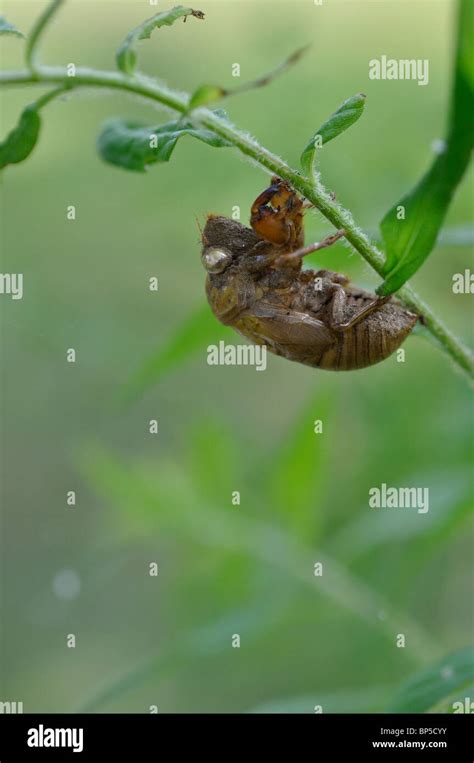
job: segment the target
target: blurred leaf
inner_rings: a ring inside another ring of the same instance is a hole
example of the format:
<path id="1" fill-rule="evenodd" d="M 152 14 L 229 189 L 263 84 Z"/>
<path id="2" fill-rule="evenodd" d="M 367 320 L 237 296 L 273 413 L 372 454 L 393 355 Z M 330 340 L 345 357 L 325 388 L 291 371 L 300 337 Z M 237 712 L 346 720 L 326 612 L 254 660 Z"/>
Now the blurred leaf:
<path id="1" fill-rule="evenodd" d="M 301 155 L 300 160 L 301 165 L 305 173 L 310 175 L 311 173 L 319 142 L 323 146 L 346 130 L 359 119 L 362 114 L 364 108 L 366 95 L 360 93 L 343 102 L 341 106 L 330 116 L 316 132 L 309 142 Z"/>
<path id="2" fill-rule="evenodd" d="M 425 661 L 438 652 L 438 648 L 430 635 L 408 615 L 392 607 L 386 599 L 357 577 L 336 560 L 313 548 L 310 541 L 304 542 L 279 524 L 262 521 L 256 510 L 245 513 L 230 505 L 225 507 L 203 495 L 185 467 L 166 461 L 161 468 L 155 457 L 150 465 L 128 466 L 106 453 L 98 450 L 88 453 L 84 467 L 95 488 L 117 508 L 124 507 L 135 521 L 138 513 L 147 521 L 147 536 L 151 531 L 170 529 L 174 534 L 178 531 L 196 543 L 218 550 L 227 558 L 229 550 L 266 566 L 270 565 L 283 575 L 310 589 L 316 597 L 323 596 L 384 632 L 391 640 L 395 631 L 409 634 L 412 657 Z M 324 575 L 314 576 L 314 561 L 320 562 L 324 569 Z M 380 610 L 386 614 L 382 621 L 378 616 Z"/>
<path id="3" fill-rule="evenodd" d="M 41 123 L 42 122 L 34 104 L 25 108 L 20 117 L 19 123 L 9 134 L 3 143 L 0 144 L 0 169 L 3 169 L 7 165 L 21 162 L 27 158 L 35 147 L 39 134 Z"/>
<path id="4" fill-rule="evenodd" d="M 127 693 L 158 675 L 161 682 L 169 675 L 199 659 L 215 657 L 228 650 L 231 633 L 245 633 L 246 644 L 250 646 L 280 620 L 288 601 L 278 595 L 278 591 L 273 590 L 262 600 L 261 596 L 252 600 L 245 608 L 231 608 L 219 618 L 199 627 L 193 628 L 190 633 L 170 643 L 162 653 L 143 662 L 107 684 L 83 702 L 77 707 L 77 712 L 91 712 L 117 700 Z"/>
<path id="5" fill-rule="evenodd" d="M 164 26 L 170 26 L 181 17 L 193 16 L 199 19 L 204 19 L 204 14 L 200 11 L 196 11 L 191 8 L 182 6 L 176 6 L 171 9 L 161 12 L 146 20 L 128 34 L 123 42 L 118 49 L 116 55 L 116 60 L 118 68 L 123 72 L 127 74 L 132 74 L 135 69 L 137 57 L 135 47 L 137 41 L 144 39 L 149 39 L 154 30 Z"/>
<path id="6" fill-rule="evenodd" d="M 449 696 L 445 697 L 430 709 L 430 712 L 435 713 L 447 713 L 452 714 L 467 713 L 472 714 L 471 706 L 474 696 L 474 683 L 468 683 L 454 690 Z M 463 707 L 460 710 L 458 702 Z"/>
<path id="7" fill-rule="evenodd" d="M 197 88 L 195 92 L 191 95 L 188 108 L 189 111 L 200 106 L 206 105 L 211 102 L 221 98 L 237 94 L 266 86 L 300 59 L 307 50 L 309 46 L 304 46 L 296 51 L 271 71 L 264 75 L 256 79 L 231 89 L 226 89 L 219 86 L 208 84 L 203 85 Z"/>
<path id="8" fill-rule="evenodd" d="M 0 35 L 10 35 L 19 37 L 23 38 L 26 36 L 16 28 L 14 25 L 7 21 L 6 17 L 0 16 Z"/>
<path id="9" fill-rule="evenodd" d="M 389 690 L 387 687 L 375 687 L 357 690 L 351 689 L 341 689 L 335 692 L 327 693 L 323 692 L 310 695 L 295 697 L 290 697 L 286 699 L 274 700 L 264 703 L 249 711 L 253 714 L 315 714 L 314 706 L 321 706 L 324 713 L 365 713 L 376 712 L 384 701 Z"/>
<path id="10" fill-rule="evenodd" d="M 224 337 L 229 335 L 230 330 L 217 321 L 206 303 L 187 318 L 168 341 L 147 359 L 124 387 L 121 396 L 126 402 L 137 398 L 148 388 L 159 381 L 163 375 L 191 356 L 201 351 L 204 364 L 206 356 L 206 349 L 209 344 L 215 344 Z"/>
<path id="11" fill-rule="evenodd" d="M 327 433 L 323 430 L 330 417 L 331 397 L 327 392 L 323 397 L 319 389 L 305 406 L 296 423 L 277 452 L 273 454 L 269 479 L 268 491 L 271 496 L 271 503 L 278 507 L 290 527 L 303 538 L 313 540 L 320 523 L 322 503 L 322 483 L 324 475 L 323 458 L 327 449 Z M 323 433 L 315 433 L 315 420 L 322 420 Z"/>
<path id="12" fill-rule="evenodd" d="M 474 46 L 474 3 L 470 0 L 459 0 L 458 42 L 448 134 L 444 150 L 436 158 L 430 168 L 417 185 L 389 210 L 381 222 L 381 229 L 387 254 L 384 270 L 385 282 L 376 290 L 379 295 L 388 295 L 398 290 L 420 267 L 433 249 L 455 190 L 462 178 L 470 159 L 474 135 L 474 93 L 471 68 L 467 69 L 467 62 Z M 399 219 L 399 207 L 404 207 L 404 219 Z"/>
<path id="13" fill-rule="evenodd" d="M 416 540 L 419 554 L 424 547 L 429 547 L 438 539 L 447 542 L 451 534 L 470 516 L 472 509 L 472 477 L 470 469 L 423 474 L 416 474 L 406 480 L 404 484 L 429 486 L 430 500 L 429 511 L 425 514 L 418 514 L 416 510 L 366 509 L 359 511 L 355 520 L 346 524 L 332 541 L 330 546 L 337 554 L 351 560 L 380 546 L 398 541 Z"/>
<path id="14" fill-rule="evenodd" d="M 120 119 L 113 119 L 106 122 L 98 139 L 98 152 L 103 160 L 113 165 L 134 171 L 144 172 L 149 164 L 169 161 L 171 155 L 179 138 L 185 135 L 189 135 L 196 138 L 213 147 L 224 147 L 232 145 L 214 133 L 206 129 L 194 127 L 191 122 L 183 121 L 172 121 L 155 127 L 142 125 L 132 121 Z"/>
<path id="15" fill-rule="evenodd" d="M 421 713 L 426 712 L 438 705 L 441 701 L 456 692 L 461 691 L 464 686 L 468 686 L 474 679 L 474 648 L 469 647 L 447 656 L 430 668 L 419 673 L 402 686 L 389 705 L 386 712 L 401 713 Z"/>
<path id="16" fill-rule="evenodd" d="M 208 420 L 205 427 L 200 426 L 192 433 L 187 464 L 191 478 L 199 488 L 201 494 L 212 499 L 222 506 L 232 506 L 231 500 L 233 491 L 242 489 L 242 484 L 239 472 L 240 462 L 237 444 L 234 436 L 223 428 L 223 426 L 212 420 Z"/>

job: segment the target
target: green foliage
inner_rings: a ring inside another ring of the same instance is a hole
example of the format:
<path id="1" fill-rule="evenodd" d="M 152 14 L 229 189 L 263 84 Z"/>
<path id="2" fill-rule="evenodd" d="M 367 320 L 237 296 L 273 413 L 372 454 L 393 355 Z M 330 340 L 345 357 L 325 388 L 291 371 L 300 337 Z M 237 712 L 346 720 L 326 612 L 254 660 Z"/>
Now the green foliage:
<path id="1" fill-rule="evenodd" d="M 388 712 L 397 713 L 420 713 L 432 710 L 442 703 L 446 704 L 453 696 L 457 698 L 474 680 L 474 648 L 467 648 L 447 656 L 428 669 L 422 671 L 409 680 L 400 690 L 394 698 L 387 709 Z"/>
<path id="2" fill-rule="evenodd" d="M 421 485 L 431 485 L 430 491 L 433 495 L 429 511 L 420 522 L 419 515 L 405 514 L 401 516 L 394 513 L 370 515 L 365 512 L 358 513 L 333 540 L 332 549 L 346 558 L 354 559 L 367 554 L 378 548 L 386 548 L 395 542 L 402 542 L 408 549 L 410 541 L 416 545 L 418 555 L 430 552 L 441 542 L 445 541 L 471 520 L 472 508 L 472 475 L 469 463 L 463 468 L 444 472 L 428 473 L 424 472 L 414 474 L 407 479 L 408 484 Z"/>
<path id="3" fill-rule="evenodd" d="M 154 104 L 160 103 L 180 114 L 181 119 L 153 129 L 132 120 L 113 120 L 106 125 L 98 140 L 99 153 L 108 163 L 142 173 L 150 163 L 168 161 L 179 136 L 189 134 L 215 147 L 233 146 L 264 169 L 286 180 L 336 227 L 344 229 L 346 239 L 377 272 L 388 277 L 378 291 L 389 294 L 399 287 L 427 255 L 436 238 L 448 202 L 466 164 L 466 146 L 472 144 L 462 120 L 472 102 L 472 65 L 468 58 L 469 30 L 468 23 L 472 9 L 465 0 L 461 0 L 461 17 L 455 86 L 450 133 L 445 151 L 428 182 L 429 194 L 416 192 L 410 205 L 410 224 L 405 226 L 411 241 L 415 219 L 416 238 L 425 242 L 421 248 L 416 242 L 416 252 L 405 243 L 404 251 L 398 251 L 396 264 L 391 268 L 392 253 L 396 250 L 392 218 L 389 226 L 382 225 L 383 233 L 393 239 L 388 245 L 388 260 L 384 263 L 383 256 L 357 226 L 350 213 L 339 205 L 324 188 L 314 167 L 316 156 L 316 141 L 314 136 L 301 156 L 302 166 L 309 177 L 303 176 L 229 121 L 224 125 L 218 114 L 202 107 L 196 115 L 193 110 L 218 98 L 267 85 L 280 73 L 300 59 L 306 48 L 301 48 L 268 74 L 231 90 L 212 85 L 202 85 L 191 96 L 174 91 L 149 78 L 132 76 L 136 62 L 135 46 L 138 40 L 148 38 L 154 29 L 171 24 L 181 17 L 185 20 L 188 15 L 203 19 L 203 12 L 179 6 L 156 15 L 130 32 L 119 49 L 117 56 L 120 73 L 106 72 L 78 66 L 74 78 L 68 77 L 66 70 L 58 79 L 57 73 L 37 63 L 37 50 L 44 31 L 65 0 L 52 0 L 33 26 L 27 41 L 25 56 L 29 72 L 7 72 L 0 75 L 3 84 L 23 82 L 31 84 L 40 82 L 60 84 L 40 105 L 45 104 L 60 92 L 85 87 L 111 88 L 138 95 Z M 458 338 L 452 334 L 408 286 L 400 291 L 399 298 L 408 308 L 422 316 L 425 333 L 429 332 L 437 343 L 471 378 L 474 374 L 474 357 Z M 355 122 L 362 113 L 365 95 L 359 94 L 347 100 L 318 130 L 324 145 Z M 25 150 L 14 152 L 21 158 L 32 150 L 25 139 Z M 439 220 L 424 222 L 425 214 Z M 151 139 L 151 129 L 156 133 L 157 145 Z"/>
<path id="4" fill-rule="evenodd" d="M 185 135 L 189 135 L 213 147 L 224 147 L 232 145 L 209 130 L 196 127 L 189 121 L 174 120 L 158 126 L 149 126 L 141 125 L 133 121 L 116 118 L 108 121 L 104 126 L 97 142 L 98 151 L 102 159 L 108 163 L 126 169 L 143 173 L 150 164 L 165 162 L 169 160 L 178 140 Z"/>
<path id="5" fill-rule="evenodd" d="M 24 38 L 24 34 L 15 26 L 6 20 L 8 19 L 2 16 L 0 18 L 0 36 L 5 35 L 9 35 Z"/>
<path id="6" fill-rule="evenodd" d="M 10 164 L 20 163 L 28 157 L 34 148 L 38 139 L 41 125 L 41 120 L 35 104 L 33 104 L 24 109 L 17 125 L 0 145 L 0 170 Z"/>
<path id="7" fill-rule="evenodd" d="M 364 108 L 366 95 L 360 93 L 342 102 L 341 106 L 325 121 L 312 137 L 301 155 L 300 160 L 301 165 L 304 171 L 307 175 L 311 175 L 314 162 L 317 154 L 318 142 L 322 147 L 330 141 L 345 131 L 361 117 Z"/>
<path id="8" fill-rule="evenodd" d="M 118 49 L 116 55 L 116 60 L 118 68 L 123 72 L 127 74 L 133 74 L 136 66 L 137 56 L 135 48 L 137 41 L 150 38 L 153 31 L 164 26 L 172 26 L 180 17 L 185 19 L 189 16 L 193 16 L 200 19 L 204 18 L 202 12 L 193 10 L 192 8 L 181 6 L 176 6 L 171 9 L 161 12 L 146 20 L 130 32 L 126 37 Z"/>
<path id="9" fill-rule="evenodd" d="M 252 193 L 248 177 L 259 172 L 238 161 L 229 176 L 231 157 L 190 149 L 187 161 L 147 179 L 140 193 L 141 177 L 105 171 L 85 145 L 90 131 L 64 107 L 52 122 L 39 167 L 7 184 L 9 199 L 2 241 L 6 253 L 19 253 L 23 270 L 36 274 L 30 298 L 20 303 L 5 300 L 5 368 L 11 416 L 5 474 L 13 501 L 8 529 L 12 541 L 5 560 L 13 576 L 37 557 L 36 576 L 21 575 L 5 592 L 5 616 L 13 612 L 5 679 L 13 686 L 21 675 L 22 695 L 30 710 L 69 710 L 86 697 L 92 709 L 143 712 L 154 701 L 162 712 L 310 711 L 319 701 L 327 712 L 384 712 L 399 683 L 469 641 L 472 549 L 468 523 L 473 504 L 469 489 L 469 393 L 458 374 L 415 338 L 407 343 L 404 365 L 393 358 L 375 368 L 344 376 L 320 372 L 271 357 L 265 374 L 244 368 L 206 368 L 206 344 L 239 338 L 214 319 L 202 296 L 204 278 L 192 214 L 226 211 Z M 462 311 L 470 296 L 450 296 L 449 275 L 465 266 L 467 251 L 444 249 L 423 289 L 435 297 L 436 308 L 469 335 Z M 425 485 L 430 487 L 430 513 L 367 508 L 367 489 L 383 479 L 395 485 Z M 277 39 L 259 23 L 264 2 L 248 3 L 248 15 L 238 29 L 252 68 L 273 57 Z M 301 109 L 288 112 L 290 104 L 307 103 L 312 84 L 309 66 L 281 102 L 288 119 L 271 119 L 271 141 L 284 157 L 295 151 L 288 124 Z M 154 119 L 159 82 L 79 68 L 74 93 L 90 92 L 89 75 L 106 88 L 108 76 L 126 84 L 134 99 L 141 95 Z M 369 161 L 364 193 L 358 196 L 361 219 L 371 219 L 375 178 L 382 178 L 376 192 L 387 195 L 398 169 L 386 150 L 377 169 Z M 150 394 L 130 412 L 106 405 L 129 371 L 138 346 L 157 350 L 124 391 L 135 399 L 145 389 Z M 51 573 L 63 568 L 67 541 L 67 565 L 79 572 L 83 587 L 77 600 L 60 602 L 51 592 Z M 83 645 L 71 670 L 64 671 L 56 640 L 79 615 Z M 68 198 L 73 179 L 82 225 L 62 224 L 56 213 L 58 196 Z M 281 29 L 297 40 L 306 11 L 297 3 L 281 5 Z M 343 271 L 347 262 L 355 283 L 365 278 L 364 263 L 337 250 L 319 264 Z M 82 23 L 65 36 L 57 35 L 55 49 L 61 62 L 85 41 Z M 221 26 L 219 45 L 205 46 L 211 73 L 237 31 Z M 339 38 L 341 61 L 329 84 L 343 94 L 351 47 Z M 82 350 L 76 375 L 60 360 L 72 333 Z M 403 149 L 409 167 L 426 128 L 418 118 L 412 122 L 413 140 Z M 436 55 L 428 27 L 439 18 L 416 7 L 408 15 L 427 26 L 427 55 Z M 376 129 L 371 120 L 358 131 L 360 154 L 369 156 Z M 330 60 L 334 39 L 322 28 L 314 63 Z M 21 669 L 28 640 L 20 623 L 29 622 L 37 645 L 26 672 Z M 239 105 L 239 119 L 255 133 L 254 97 Z M 339 175 L 337 199 L 351 198 L 354 176 L 350 169 Z M 456 692 L 473 697 L 472 687 L 462 684 L 430 709 L 450 711 Z M 459 228 L 440 235 L 439 245 L 469 242 L 469 230 Z M 96 97 L 88 106 L 88 125 L 102 116 L 108 102 Z M 160 278 L 160 293 L 144 299 L 143 282 L 156 271 Z M 357 48 L 370 52 L 376 27 L 360 28 Z M 435 84 L 422 92 L 430 114 L 438 108 L 440 90 Z M 451 223 L 462 224 L 470 201 L 465 187 Z M 78 509 L 61 510 L 62 495 L 73 486 L 78 492 Z M 406 84 L 406 111 L 417 113 L 417 87 Z M 399 134 L 404 116 L 395 110 L 386 138 Z M 391 84 L 378 88 L 380 108 L 389 108 Z M 97 29 L 107 26 L 109 9 L 97 3 Z M 147 435 L 146 423 L 151 415 L 159 419 L 160 435 Z M 51 679 L 46 699 L 36 678 L 46 671 Z M 230 634 L 242 633 L 243 650 L 230 650 Z M 73 454 L 87 451 L 84 480 Z M 46 491 L 43 484 L 52 466 L 59 482 Z M 159 578 L 148 578 L 146 563 L 158 560 Z M 315 560 L 325 562 L 322 580 L 311 575 Z M 440 69 L 446 53 L 448 32 L 441 31 Z M 406 631 L 406 649 L 396 649 L 394 635 Z M 323 418 L 324 434 L 312 435 L 313 419 Z M 230 490 L 241 490 L 241 506 L 230 505 Z M 400 8 L 398 33 L 403 35 L 407 17 Z M 345 9 L 335 9 L 334 23 L 344 22 Z M 42 166 L 51 167 L 52 181 L 45 184 Z M 54 364 L 55 400 L 51 405 L 52 360 Z M 159 256 L 171 240 L 174 256 Z M 46 544 L 38 557 L 38 538 L 43 532 Z M 43 444 L 49 434 L 55 454 Z M 89 438 L 102 443 L 96 452 Z"/>
<path id="10" fill-rule="evenodd" d="M 386 260 L 384 268 L 385 281 L 376 291 L 381 295 L 389 295 L 398 290 L 421 266 L 433 249 L 454 193 L 465 172 L 471 157 L 474 137 L 474 84 L 472 76 L 472 49 L 474 45 L 474 6 L 471 0 L 462 0 L 460 5 L 458 37 L 450 120 L 445 144 L 428 171 L 414 188 L 406 194 L 390 209 L 381 222 L 381 229 L 386 249 Z"/>
<path id="11" fill-rule="evenodd" d="M 144 540 L 151 537 L 174 537 L 186 558 L 188 545 L 197 558 L 206 559 L 206 569 L 200 571 L 199 583 L 220 613 L 218 618 L 201 618 L 201 624 L 169 644 L 145 664 L 134 665 L 88 701 L 84 709 L 102 709 L 104 704 L 115 701 L 153 677 L 160 680 L 172 670 L 190 666 L 193 661 L 206 655 L 215 659 L 226 652 L 230 632 L 245 633 L 247 649 L 273 629 L 289 618 L 288 609 L 298 595 L 305 595 L 304 611 L 314 618 L 324 605 L 349 613 L 392 645 L 393 635 L 398 629 L 410 634 L 410 656 L 421 660 L 437 654 L 438 650 L 427 633 L 408 615 L 399 611 L 381 595 L 367 585 L 350 569 L 318 546 L 316 552 L 311 522 L 317 527 L 322 498 L 320 492 L 310 493 L 313 484 L 319 484 L 323 461 L 303 453 L 305 445 L 312 452 L 301 422 L 312 420 L 316 406 L 322 411 L 326 408 L 315 398 L 304 405 L 296 424 L 263 460 L 219 426 L 206 424 L 190 434 L 189 456 L 178 464 L 169 453 L 160 459 L 126 463 L 104 449 L 90 448 L 83 462 L 83 468 L 90 483 L 103 500 L 114 507 L 114 522 L 123 524 L 123 531 L 128 540 L 133 533 Z M 280 468 L 288 479 L 300 478 L 305 484 L 300 495 L 307 517 L 292 515 L 294 505 L 286 505 L 284 514 L 275 505 L 275 474 Z M 226 580 L 220 592 L 214 590 L 230 561 L 232 565 L 232 585 L 240 589 L 244 582 L 238 578 L 251 569 L 251 590 L 240 607 Z M 194 571 L 183 571 L 176 583 L 178 591 L 171 596 L 182 601 Z M 231 487 L 238 486 L 243 504 L 235 507 L 231 502 Z M 341 712 L 349 711 L 349 701 L 342 696 L 333 707 Z M 315 558 L 324 565 L 324 574 L 316 578 L 312 572 Z M 386 692 L 371 700 L 381 705 L 388 697 Z M 304 458 L 305 473 L 296 462 L 298 456 Z M 384 612 L 383 621 L 377 617 L 380 611 Z"/>
<path id="12" fill-rule="evenodd" d="M 216 321 L 207 304 L 205 304 L 190 315 L 180 326 L 174 334 L 155 352 L 150 355 L 125 386 L 121 393 L 122 399 L 130 402 L 144 393 L 148 388 L 157 383 L 165 373 L 171 371 L 182 362 L 200 351 L 204 360 L 206 348 L 209 344 L 214 344 L 224 337 L 233 336 L 231 330 Z"/>
<path id="13" fill-rule="evenodd" d="M 326 393 L 323 397 L 319 390 L 307 404 L 298 419 L 292 427 L 292 431 L 272 461 L 272 478 L 270 482 L 270 492 L 275 509 L 279 511 L 281 516 L 285 516 L 291 531 L 300 537 L 316 539 L 320 533 L 321 517 L 319 510 L 324 483 L 325 452 L 323 435 L 314 433 L 314 423 L 316 419 L 329 421 L 332 413 L 331 396 Z"/>

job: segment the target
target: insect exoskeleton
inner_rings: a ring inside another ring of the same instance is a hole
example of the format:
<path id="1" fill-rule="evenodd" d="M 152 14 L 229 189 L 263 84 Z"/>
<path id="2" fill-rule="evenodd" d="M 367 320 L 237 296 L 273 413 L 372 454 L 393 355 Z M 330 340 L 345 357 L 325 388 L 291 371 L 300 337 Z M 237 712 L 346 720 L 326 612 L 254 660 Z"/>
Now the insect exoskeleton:
<path id="1" fill-rule="evenodd" d="M 302 268 L 303 256 L 329 245 L 345 234 L 342 230 L 320 242 L 303 248 L 302 201 L 288 185 L 273 177 L 272 185 L 258 197 L 252 206 L 252 229 L 226 217 L 209 215 L 202 236 L 202 261 L 207 273 L 206 290 L 209 303 L 216 317 L 223 323 L 231 326 L 254 343 L 265 346 L 273 353 L 304 364 L 328 370 L 354 370 L 375 364 L 385 359 L 399 347 L 418 320 L 417 316 L 392 299 L 382 298 L 351 285 L 345 276 L 325 269 L 316 271 Z"/>

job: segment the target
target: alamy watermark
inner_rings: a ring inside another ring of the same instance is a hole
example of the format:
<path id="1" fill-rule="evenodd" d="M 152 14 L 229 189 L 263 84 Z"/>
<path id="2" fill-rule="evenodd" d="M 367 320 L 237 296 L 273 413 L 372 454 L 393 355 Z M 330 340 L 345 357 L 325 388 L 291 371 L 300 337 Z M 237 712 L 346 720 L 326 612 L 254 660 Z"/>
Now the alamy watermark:
<path id="1" fill-rule="evenodd" d="M 46 727 L 41 723 L 37 728 L 33 727 L 28 730 L 27 746 L 35 748 L 42 747 L 50 748 L 53 747 L 68 748 L 72 748 L 73 752 L 82 752 L 84 747 L 83 738 L 84 734 L 82 728 L 54 728 Z"/>
<path id="2" fill-rule="evenodd" d="M 429 83 L 429 59 L 391 59 L 383 55 L 378 59 L 371 59 L 369 62 L 369 79 L 374 80 L 413 80 L 418 82 L 418 85 L 424 86 Z"/>
<path id="3" fill-rule="evenodd" d="M 474 714 L 474 701 L 470 697 L 466 697 L 461 701 L 456 701 L 452 703 L 453 714 L 457 714 L 461 713 L 468 714 Z"/>
<path id="4" fill-rule="evenodd" d="M 23 714 L 23 701 L 0 701 L 0 714 Z"/>
<path id="5" fill-rule="evenodd" d="M 262 371 L 266 370 L 267 364 L 267 350 L 266 346 L 258 345 L 249 345 L 245 344 L 239 345 L 226 345 L 222 339 L 218 345 L 209 345 L 207 348 L 207 365 L 222 365 L 255 366 L 257 371 Z"/>
<path id="6" fill-rule="evenodd" d="M 452 279 L 452 290 L 454 294 L 474 294 L 474 275 L 470 269 L 465 269 L 463 273 L 457 273 L 453 274 Z"/>
<path id="7" fill-rule="evenodd" d="M 23 295 L 23 274 L 11 273 L 0 273 L 0 294 L 6 294 L 11 295 L 12 299 L 17 300 L 22 299 Z"/>
<path id="8" fill-rule="evenodd" d="M 416 508 L 419 513 L 427 513 L 429 510 L 429 488 L 425 487 L 388 487 L 386 483 L 382 483 L 381 487 L 371 487 L 369 490 L 369 506 L 372 508 Z"/>

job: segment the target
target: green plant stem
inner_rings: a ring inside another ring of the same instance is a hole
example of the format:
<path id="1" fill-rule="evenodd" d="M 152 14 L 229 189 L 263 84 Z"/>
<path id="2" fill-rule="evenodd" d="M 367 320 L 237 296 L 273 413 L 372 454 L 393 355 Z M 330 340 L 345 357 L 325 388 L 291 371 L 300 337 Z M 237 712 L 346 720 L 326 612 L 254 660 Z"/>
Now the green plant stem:
<path id="1" fill-rule="evenodd" d="M 36 73 L 38 67 L 36 55 L 39 41 L 44 30 L 52 17 L 64 2 L 64 0 L 53 0 L 37 20 L 28 36 L 25 52 L 25 56 L 26 64 L 33 73 Z"/>
<path id="2" fill-rule="evenodd" d="M 84 87 L 95 87 L 125 91 L 162 105 L 189 118 L 195 123 L 206 127 L 228 141 L 242 153 L 270 172 L 287 180 L 307 199 L 337 228 L 344 228 L 347 241 L 372 267 L 381 276 L 384 256 L 356 224 L 349 211 L 340 206 L 327 192 L 316 177 L 312 180 L 303 176 L 279 157 L 260 145 L 256 140 L 207 108 L 199 108 L 188 114 L 190 95 L 172 90 L 142 75 L 129 76 L 118 72 L 95 70 L 81 67 L 76 69 L 75 77 L 68 77 L 66 69 L 61 67 L 36 66 L 33 71 L 0 72 L 0 85 L 54 84 L 67 86 L 69 90 Z M 422 317 L 426 328 L 439 345 L 470 378 L 474 378 L 474 357 L 467 347 L 449 331 L 433 312 L 418 296 L 409 285 L 405 285 L 397 295 L 404 304 Z M 57 0 L 49 9 L 48 18 L 42 17 L 34 30 L 35 35 L 30 42 L 29 62 L 33 62 L 35 43 L 51 14 L 63 0 Z"/>
<path id="3" fill-rule="evenodd" d="M 65 84 L 58 87 L 48 92 L 36 100 L 34 104 L 36 109 L 38 110 L 44 107 L 50 102 L 61 95 L 62 95 L 70 90 L 69 84 Z"/>

